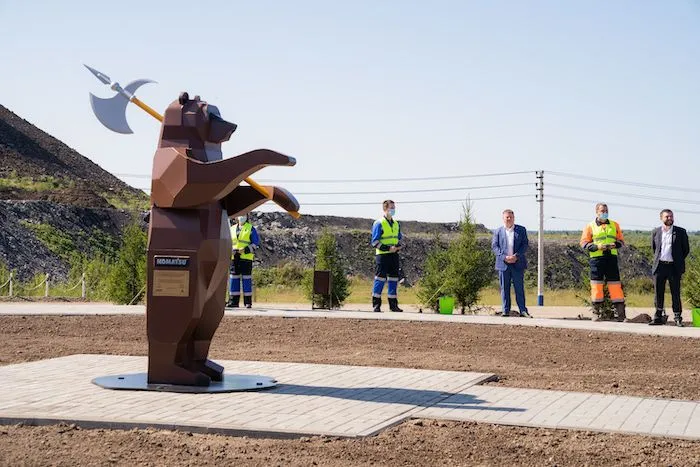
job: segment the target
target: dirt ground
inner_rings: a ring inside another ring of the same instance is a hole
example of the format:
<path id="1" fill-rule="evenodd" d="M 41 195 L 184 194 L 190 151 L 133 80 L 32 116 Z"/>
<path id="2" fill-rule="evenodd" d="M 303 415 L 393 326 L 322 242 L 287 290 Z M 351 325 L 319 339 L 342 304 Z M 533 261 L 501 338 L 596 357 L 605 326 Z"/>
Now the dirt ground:
<path id="1" fill-rule="evenodd" d="M 700 342 L 695 339 L 510 326 L 465 325 L 450 323 L 396 322 L 354 320 L 226 317 L 216 334 L 211 353 L 214 358 L 344 364 L 490 372 L 501 377 L 494 385 L 579 391 L 700 400 Z M 86 430 L 71 426 L 30 427 L 26 426 L 0 426 L 0 465 L 315 465 L 610 465 L 700 465 L 700 442 L 611 434 L 496 426 L 487 424 L 442 422 L 413 420 L 373 437 L 353 440 L 318 437 L 288 440 L 239 438 L 152 430 L 113 431 Z M 53 316 L 37 317 L 0 316 L 0 365 L 81 353 L 146 355 L 145 316 Z"/>

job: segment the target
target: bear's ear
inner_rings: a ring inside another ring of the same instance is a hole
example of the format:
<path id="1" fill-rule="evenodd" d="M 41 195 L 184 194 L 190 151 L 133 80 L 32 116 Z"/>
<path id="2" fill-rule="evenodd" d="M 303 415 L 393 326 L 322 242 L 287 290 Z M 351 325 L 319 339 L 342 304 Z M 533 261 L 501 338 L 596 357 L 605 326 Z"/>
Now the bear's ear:
<path id="1" fill-rule="evenodd" d="M 187 92 L 182 92 L 179 97 L 179 102 L 181 105 L 185 105 L 189 100 L 189 96 Z"/>

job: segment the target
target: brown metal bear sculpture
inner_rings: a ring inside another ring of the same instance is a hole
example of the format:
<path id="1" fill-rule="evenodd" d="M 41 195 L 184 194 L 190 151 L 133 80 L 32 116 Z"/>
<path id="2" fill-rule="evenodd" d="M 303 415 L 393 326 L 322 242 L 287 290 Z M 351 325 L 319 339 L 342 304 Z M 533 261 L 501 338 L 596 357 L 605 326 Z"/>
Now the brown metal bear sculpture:
<path id="1" fill-rule="evenodd" d="M 148 250 L 147 333 L 148 337 L 148 383 L 203 386 L 223 379 L 223 367 L 209 360 L 208 355 L 212 339 L 224 313 L 226 286 L 230 262 L 231 242 L 228 218 L 247 212 L 271 199 L 289 212 L 298 212 L 299 204 L 289 192 L 277 187 L 265 186 L 269 199 L 249 185 L 238 186 L 244 178 L 266 166 L 294 166 L 295 159 L 267 149 L 256 150 L 222 161 L 221 143 L 227 141 L 237 126 L 222 119 L 217 109 L 195 96 L 193 100 L 184 92 L 165 112 L 158 148 L 154 156 L 151 193 L 152 206 L 149 231 Z"/>

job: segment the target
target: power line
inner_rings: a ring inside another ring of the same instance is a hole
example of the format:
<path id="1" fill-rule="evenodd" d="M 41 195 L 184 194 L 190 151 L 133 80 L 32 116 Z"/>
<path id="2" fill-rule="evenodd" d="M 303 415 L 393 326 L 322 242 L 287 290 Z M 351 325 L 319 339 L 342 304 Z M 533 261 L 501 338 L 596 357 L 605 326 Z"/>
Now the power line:
<path id="1" fill-rule="evenodd" d="M 572 190 L 591 192 L 599 193 L 629 197 L 633 198 L 646 199 L 660 201 L 676 202 L 680 203 L 700 205 L 700 201 L 694 201 L 676 198 L 669 198 L 659 197 L 612 191 L 587 188 L 561 184 L 549 183 L 548 186 L 553 187 L 557 187 Z"/>
<path id="2" fill-rule="evenodd" d="M 426 193 L 433 192 L 456 191 L 465 191 L 481 189 L 501 188 L 505 188 L 519 186 L 529 186 L 534 185 L 531 183 L 519 183 L 515 184 L 490 185 L 484 186 L 463 187 L 441 188 L 426 189 L 404 190 L 392 190 L 370 191 L 357 191 L 335 192 L 307 192 L 293 193 L 296 195 L 352 195 L 373 194 L 396 193 Z"/>
<path id="3" fill-rule="evenodd" d="M 394 182 L 417 181 L 442 180 L 452 179 L 475 178 L 503 176 L 526 174 L 531 174 L 535 171 L 517 171 L 513 172 L 492 173 L 482 174 L 423 177 L 389 178 L 365 179 L 316 179 L 284 180 L 258 179 L 257 182 L 270 183 L 317 183 L 321 184 L 326 183 L 358 183 L 381 182 Z M 138 174 L 115 173 L 116 176 L 135 178 L 150 178 L 150 175 Z"/>
<path id="4" fill-rule="evenodd" d="M 559 199 L 578 202 L 593 203 L 597 203 L 598 201 L 587 199 L 555 195 L 548 195 L 549 198 Z M 615 206 L 625 207 L 632 208 L 648 210 L 660 211 L 660 209 L 647 206 L 631 205 L 629 204 L 615 203 Z M 690 214 L 700 214 L 700 211 L 694 211 L 682 210 L 674 209 L 673 212 L 683 213 Z"/>
<path id="5" fill-rule="evenodd" d="M 460 202 L 484 200 L 517 198 L 532 197 L 532 194 L 524 194 L 520 195 L 512 195 L 488 197 L 472 198 L 443 199 L 439 200 L 423 200 L 401 201 L 396 201 L 397 204 L 425 204 L 432 203 L 455 202 Z M 353 205 L 377 205 L 376 201 L 372 202 L 345 202 L 331 203 L 333 202 L 325 203 L 326 202 L 318 203 L 299 203 L 303 206 L 330 206 Z"/>
<path id="6" fill-rule="evenodd" d="M 548 171 L 547 174 L 552 175 L 585 180 L 596 181 L 605 183 L 609 183 L 655 189 L 661 189 L 669 191 L 683 191 L 700 193 L 700 189 L 679 187 L 675 187 L 671 185 L 660 185 L 641 183 L 619 180 L 595 177 L 583 175 L 578 175 L 569 173 L 553 171 Z"/>

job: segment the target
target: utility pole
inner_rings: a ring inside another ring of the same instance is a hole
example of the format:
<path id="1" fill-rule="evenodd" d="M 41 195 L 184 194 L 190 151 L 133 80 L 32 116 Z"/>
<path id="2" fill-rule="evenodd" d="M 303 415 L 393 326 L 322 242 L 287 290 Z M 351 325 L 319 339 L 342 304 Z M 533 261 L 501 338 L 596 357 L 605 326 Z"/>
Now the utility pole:
<path id="1" fill-rule="evenodd" d="M 539 204 L 539 219 L 538 242 L 538 273 L 537 277 L 538 287 L 538 306 L 543 306 L 544 304 L 543 286 L 544 280 L 544 249 L 543 245 L 544 227 L 544 196 L 543 187 L 544 171 L 536 171 L 537 185 L 536 183 L 537 190 L 536 199 Z"/>

